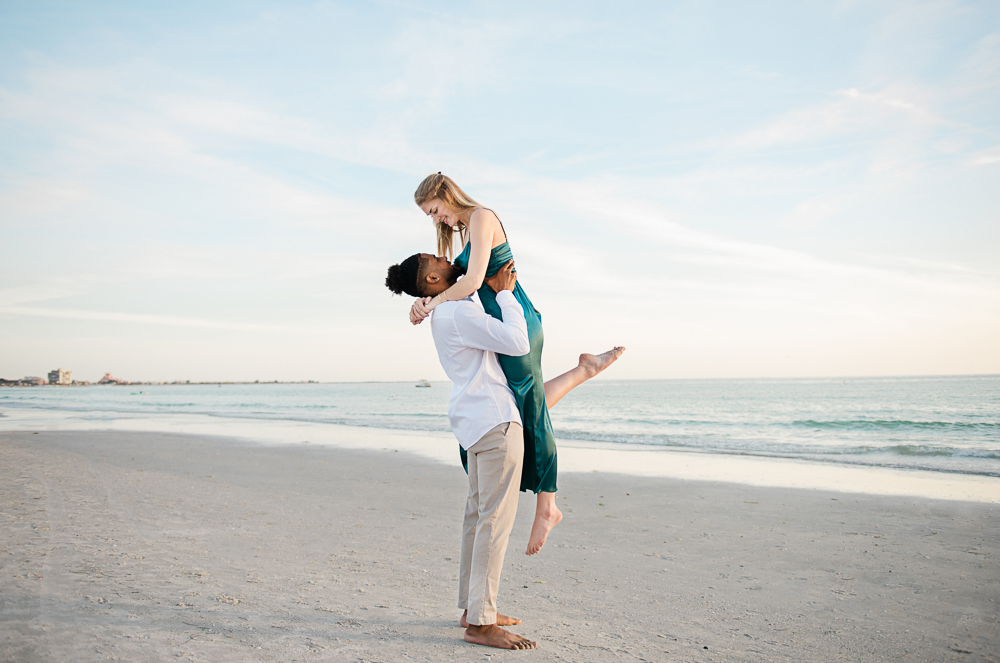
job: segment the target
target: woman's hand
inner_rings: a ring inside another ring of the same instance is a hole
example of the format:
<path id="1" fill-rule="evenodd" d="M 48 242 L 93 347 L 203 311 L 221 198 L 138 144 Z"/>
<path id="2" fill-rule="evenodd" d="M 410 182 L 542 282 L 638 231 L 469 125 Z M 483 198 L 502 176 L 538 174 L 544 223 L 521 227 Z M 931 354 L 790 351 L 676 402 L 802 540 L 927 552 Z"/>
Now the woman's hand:
<path id="1" fill-rule="evenodd" d="M 430 313 L 436 306 L 437 302 L 431 297 L 417 298 L 411 308 L 410 315 L 410 322 L 414 325 L 420 324 Z"/>

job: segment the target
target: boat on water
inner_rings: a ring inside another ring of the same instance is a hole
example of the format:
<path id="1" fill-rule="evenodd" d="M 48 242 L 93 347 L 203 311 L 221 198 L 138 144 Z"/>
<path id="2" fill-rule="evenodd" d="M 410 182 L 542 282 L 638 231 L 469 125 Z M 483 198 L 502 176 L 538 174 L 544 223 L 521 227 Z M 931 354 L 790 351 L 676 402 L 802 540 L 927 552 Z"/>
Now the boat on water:
<path id="1" fill-rule="evenodd" d="M 419 380 L 415 385 L 416 387 L 421 388 L 428 388 L 432 386 L 430 382 L 426 380 Z"/>

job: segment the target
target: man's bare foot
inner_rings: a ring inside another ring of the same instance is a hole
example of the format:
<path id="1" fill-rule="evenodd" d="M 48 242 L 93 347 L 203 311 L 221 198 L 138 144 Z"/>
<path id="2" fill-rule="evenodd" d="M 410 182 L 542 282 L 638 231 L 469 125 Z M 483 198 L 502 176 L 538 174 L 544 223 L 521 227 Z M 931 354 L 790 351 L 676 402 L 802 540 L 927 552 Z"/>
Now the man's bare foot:
<path id="1" fill-rule="evenodd" d="M 496 624 L 499 626 L 510 626 L 522 624 L 522 620 L 497 613 L 497 619 Z M 467 619 L 467 610 L 463 612 L 463 613 L 460 619 L 460 626 L 466 629 L 469 625 Z"/>
<path id="2" fill-rule="evenodd" d="M 554 498 L 551 502 L 543 505 L 541 499 L 536 509 L 535 517 L 529 537 L 529 540 L 525 555 L 533 555 L 539 552 L 546 540 L 547 536 L 554 527 L 561 521 L 563 517 L 562 513 L 554 503 Z"/>
<path id="3" fill-rule="evenodd" d="M 616 346 L 615 348 L 599 355 L 586 354 L 581 354 L 579 358 L 579 366 L 585 369 L 588 375 L 587 379 L 590 379 L 602 371 L 619 358 L 625 349 L 623 346 Z"/>
<path id="4" fill-rule="evenodd" d="M 482 626 L 468 625 L 463 638 L 470 643 L 505 649 L 527 650 L 536 648 L 537 643 L 526 639 L 503 629 L 496 624 Z"/>

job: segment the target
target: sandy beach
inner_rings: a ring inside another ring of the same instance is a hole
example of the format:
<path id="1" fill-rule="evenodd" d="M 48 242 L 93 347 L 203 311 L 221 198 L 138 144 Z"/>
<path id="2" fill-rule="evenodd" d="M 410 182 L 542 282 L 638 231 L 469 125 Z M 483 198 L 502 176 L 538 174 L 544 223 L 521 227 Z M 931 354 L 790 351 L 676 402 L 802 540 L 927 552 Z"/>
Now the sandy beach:
<path id="1" fill-rule="evenodd" d="M 539 556 L 523 556 L 534 501 L 523 494 L 500 592 L 500 609 L 525 620 L 515 631 L 539 641 L 538 651 L 511 653 L 465 644 L 455 605 L 459 528 L 466 483 L 459 468 L 390 444 L 385 449 L 354 449 L 321 444 L 263 445 L 226 437 L 126 431 L 9 431 L 0 433 L 0 554 L 0 661 L 148 661 L 186 659 L 200 661 L 473 661 L 496 655 L 572 661 L 837 661 L 995 661 L 1000 653 L 997 505 L 984 502 L 785 488 L 602 472 L 565 474 L 558 499 L 566 516 Z"/>

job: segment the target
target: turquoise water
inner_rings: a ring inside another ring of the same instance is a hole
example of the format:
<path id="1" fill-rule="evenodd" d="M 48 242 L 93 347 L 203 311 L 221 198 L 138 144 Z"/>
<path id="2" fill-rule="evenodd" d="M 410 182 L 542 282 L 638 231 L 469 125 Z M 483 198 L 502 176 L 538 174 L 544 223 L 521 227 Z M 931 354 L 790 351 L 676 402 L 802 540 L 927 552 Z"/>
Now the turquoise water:
<path id="1" fill-rule="evenodd" d="M 698 452 L 790 457 L 813 461 L 899 467 L 1000 477 L 1000 376 L 944 377 L 719 380 L 595 381 L 582 385 L 550 411 L 558 438 L 635 445 L 651 445 Z M 0 389 L 0 413 L 9 408 L 36 408 L 74 411 L 100 425 L 100 420 L 130 415 L 183 413 L 254 419 L 293 420 L 374 427 L 446 431 L 450 383 L 434 383 L 431 388 L 415 388 L 414 383 L 361 383 L 357 384 L 286 384 L 50 387 Z"/>

